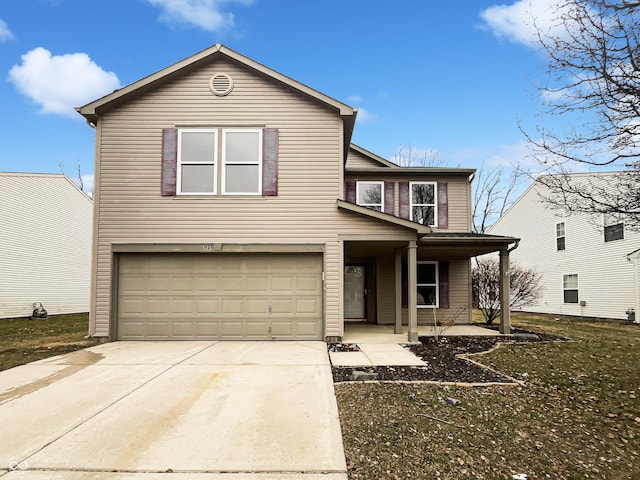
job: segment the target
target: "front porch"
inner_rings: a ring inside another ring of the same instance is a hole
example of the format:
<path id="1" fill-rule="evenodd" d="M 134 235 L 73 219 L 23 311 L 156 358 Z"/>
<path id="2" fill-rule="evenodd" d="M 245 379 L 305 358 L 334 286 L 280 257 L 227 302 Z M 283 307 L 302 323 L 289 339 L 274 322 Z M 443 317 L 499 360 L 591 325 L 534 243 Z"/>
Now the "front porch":
<path id="1" fill-rule="evenodd" d="M 501 302 L 500 333 L 510 334 L 509 301 L 509 253 L 517 245 L 518 239 L 466 233 L 420 233 L 420 235 L 376 236 L 346 236 L 342 238 L 344 250 L 343 305 L 344 332 L 341 341 L 356 343 L 351 336 L 355 330 L 366 337 L 388 339 L 394 343 L 417 342 L 420 335 L 496 335 L 496 332 L 472 326 L 471 259 L 475 256 L 498 251 L 500 258 L 500 280 Z M 434 323 L 445 325 L 434 330 Z"/>
<path id="2" fill-rule="evenodd" d="M 394 325 L 379 325 L 364 323 L 346 322 L 344 326 L 344 334 L 342 339 L 342 343 L 356 344 L 370 344 L 374 343 L 379 344 L 406 344 L 408 335 L 408 327 L 403 325 L 401 333 L 394 333 Z M 418 336 L 434 336 L 436 329 L 439 336 L 496 336 L 501 335 L 498 331 L 481 327 L 474 325 L 430 326 L 426 325 L 418 325 Z"/>

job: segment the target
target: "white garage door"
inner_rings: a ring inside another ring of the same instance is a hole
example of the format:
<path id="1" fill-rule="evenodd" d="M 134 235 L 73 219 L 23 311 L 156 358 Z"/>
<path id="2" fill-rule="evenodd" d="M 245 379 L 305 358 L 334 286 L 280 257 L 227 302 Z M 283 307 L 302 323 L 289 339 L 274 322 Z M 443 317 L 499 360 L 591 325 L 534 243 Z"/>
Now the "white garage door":
<path id="1" fill-rule="evenodd" d="M 322 340 L 322 256 L 317 254 L 122 254 L 119 258 L 117 339 L 125 340 Z"/>

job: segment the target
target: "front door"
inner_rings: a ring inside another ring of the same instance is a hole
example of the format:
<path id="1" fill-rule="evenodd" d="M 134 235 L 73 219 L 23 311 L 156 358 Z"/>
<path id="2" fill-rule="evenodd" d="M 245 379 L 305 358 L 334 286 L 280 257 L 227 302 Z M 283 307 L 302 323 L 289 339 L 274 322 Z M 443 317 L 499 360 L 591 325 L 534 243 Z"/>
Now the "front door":
<path id="1" fill-rule="evenodd" d="M 366 320 L 366 313 L 365 304 L 366 306 L 365 271 L 365 266 L 346 266 L 344 270 L 344 320 Z"/>

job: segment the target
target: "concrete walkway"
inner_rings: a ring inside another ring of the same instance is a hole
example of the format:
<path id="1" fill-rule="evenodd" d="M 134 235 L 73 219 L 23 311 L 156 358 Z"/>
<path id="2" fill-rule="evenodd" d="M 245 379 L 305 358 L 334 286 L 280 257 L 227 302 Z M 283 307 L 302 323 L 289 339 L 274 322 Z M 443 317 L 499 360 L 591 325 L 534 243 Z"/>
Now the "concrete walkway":
<path id="1" fill-rule="evenodd" d="M 10 480 L 26 479 L 35 480 L 167 480 L 181 478 L 193 480 L 278 480 L 299 478 L 309 480 L 346 480 L 346 466 L 326 344 L 322 342 L 116 342 L 0 372 L 0 478 Z"/>
<path id="2" fill-rule="evenodd" d="M 404 344 L 408 343 L 407 336 L 407 327 L 403 326 L 403 333 L 399 334 L 394 333 L 394 327 L 391 325 L 377 325 L 365 323 L 346 323 L 342 341 L 345 343 L 367 344 L 378 343 L 393 343 Z M 433 326 L 418 326 L 418 336 L 434 336 L 436 332 L 440 336 L 497 336 L 501 334 L 495 330 L 485 328 L 474 325 L 456 325 L 448 327 L 438 327 L 437 332 Z"/>

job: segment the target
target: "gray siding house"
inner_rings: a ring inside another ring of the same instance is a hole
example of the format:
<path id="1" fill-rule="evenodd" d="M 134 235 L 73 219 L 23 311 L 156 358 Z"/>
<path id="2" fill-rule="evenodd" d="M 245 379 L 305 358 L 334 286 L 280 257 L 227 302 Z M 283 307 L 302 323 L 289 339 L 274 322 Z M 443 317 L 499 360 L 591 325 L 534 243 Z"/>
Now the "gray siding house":
<path id="1" fill-rule="evenodd" d="M 94 243 L 90 335 L 125 340 L 205 339 L 298 340 L 340 339 L 349 320 L 408 327 L 408 338 L 417 339 L 417 324 L 433 322 L 433 310 L 441 321 L 471 322 L 470 258 L 479 254 L 507 250 L 514 238 L 471 234 L 471 169 L 441 168 L 401 168 L 351 143 L 357 110 L 218 44 L 78 109 L 96 131 Z"/>

